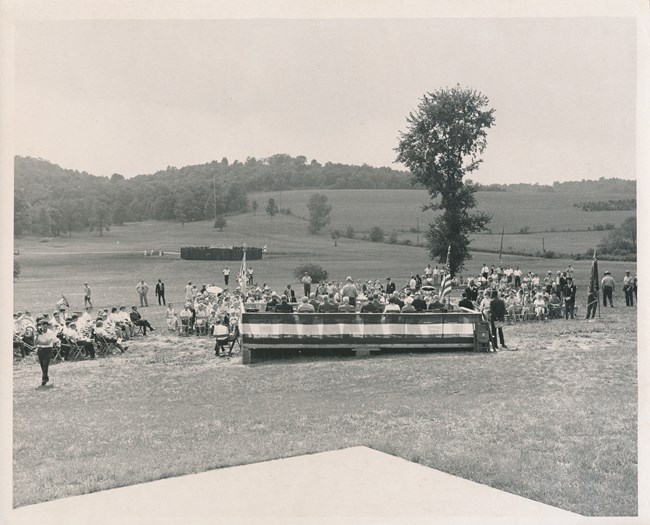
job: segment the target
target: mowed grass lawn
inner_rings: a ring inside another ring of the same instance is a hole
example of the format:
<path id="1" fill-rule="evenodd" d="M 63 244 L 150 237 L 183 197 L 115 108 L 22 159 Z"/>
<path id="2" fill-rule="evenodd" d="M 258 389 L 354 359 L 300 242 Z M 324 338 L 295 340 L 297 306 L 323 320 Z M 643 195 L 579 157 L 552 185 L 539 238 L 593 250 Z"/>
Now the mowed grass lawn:
<path id="1" fill-rule="evenodd" d="M 136 341 L 125 356 L 53 365 L 51 373 L 53 388 L 38 390 L 40 374 L 35 359 L 14 364 L 14 504 L 19 505 L 214 468 L 356 445 L 366 445 L 458 475 L 563 508 L 589 515 L 634 515 L 637 509 L 637 428 L 636 309 L 626 309 L 617 290 L 614 309 L 605 309 L 599 322 L 563 321 L 506 328 L 508 343 L 520 350 L 495 354 L 441 353 L 378 356 L 363 360 L 344 358 L 300 358 L 243 366 L 236 358 L 226 362 L 213 358 L 211 339 L 181 339 L 159 332 Z M 270 247 L 265 260 L 252 262 L 257 280 L 281 291 L 289 283 L 300 289 L 292 273 L 301 260 L 321 263 L 335 280 L 391 277 L 400 284 L 430 262 L 424 249 L 341 239 L 336 249 L 328 235 L 307 236 L 305 222 L 294 217 L 258 215 L 233 215 L 222 234 L 207 221 L 185 224 L 150 222 L 114 227 L 101 238 L 95 233 L 75 233 L 71 239 L 17 239 L 22 274 L 14 284 L 14 309 L 51 312 L 61 292 L 69 298 L 72 310 L 81 310 L 83 281 L 91 283 L 95 307 L 136 304 L 135 284 L 144 277 L 152 288 L 160 277 L 167 284 L 167 300 L 180 303 L 186 281 L 222 283 L 223 262 L 184 261 L 175 256 L 143 258 L 140 249 L 164 246 L 170 252 L 187 245 L 242 244 Z M 590 262 L 507 257 L 502 262 L 540 273 L 575 265 L 579 304 L 583 315 Z M 141 311 L 156 327 L 164 327 L 164 307 L 155 305 Z M 496 255 L 476 253 L 466 273 L 477 274 L 482 263 L 498 263 Z M 609 268 L 620 283 L 625 269 L 635 270 L 635 264 L 601 262 L 601 273 Z M 229 265 L 237 272 L 238 261 Z"/>
<path id="2" fill-rule="evenodd" d="M 16 506 L 210 469 L 359 445 L 364 445 L 506 491 L 586 515 L 605 516 L 637 514 L 637 414 L 636 309 L 620 308 L 602 310 L 602 320 L 535 322 L 505 327 L 507 342 L 515 350 L 483 355 L 471 352 L 390 354 L 361 359 L 341 357 L 277 359 L 245 367 L 236 356 L 229 361 L 213 357 L 211 338 L 183 339 L 160 332 L 133 342 L 128 354 L 95 360 L 54 364 L 51 370 L 53 388 L 39 389 L 40 371 L 35 358 L 17 362 L 14 367 L 14 502 Z"/>

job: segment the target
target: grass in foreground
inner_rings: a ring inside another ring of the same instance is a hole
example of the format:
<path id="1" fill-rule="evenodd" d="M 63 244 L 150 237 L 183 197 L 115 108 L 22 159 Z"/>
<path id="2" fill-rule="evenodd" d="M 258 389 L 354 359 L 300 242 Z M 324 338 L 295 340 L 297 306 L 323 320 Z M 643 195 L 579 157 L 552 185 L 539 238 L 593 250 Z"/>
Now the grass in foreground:
<path id="1" fill-rule="evenodd" d="M 595 322 L 573 321 L 523 325 L 506 328 L 507 343 L 518 351 L 489 354 L 455 353 L 392 354 L 359 360 L 348 358 L 299 358 L 242 367 L 238 359 L 226 361 L 212 357 L 212 339 L 182 339 L 160 333 L 133 344 L 127 355 L 91 362 L 59 363 L 52 368 L 53 389 L 39 390 L 39 364 L 28 359 L 14 366 L 14 502 L 16 506 L 210 469 L 359 445 L 364 445 L 466 478 L 585 515 L 635 515 L 637 511 L 637 416 L 636 309 L 604 310 L 602 320 Z"/>

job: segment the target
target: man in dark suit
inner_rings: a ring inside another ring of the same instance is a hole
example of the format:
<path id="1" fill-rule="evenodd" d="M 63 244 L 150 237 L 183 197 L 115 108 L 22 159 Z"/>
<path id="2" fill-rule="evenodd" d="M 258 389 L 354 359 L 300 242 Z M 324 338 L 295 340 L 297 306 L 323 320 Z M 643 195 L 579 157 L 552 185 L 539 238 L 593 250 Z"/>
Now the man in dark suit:
<path id="1" fill-rule="evenodd" d="M 130 317 L 131 321 L 134 325 L 143 327 L 143 335 L 147 336 L 146 332 L 148 327 L 152 332 L 154 329 L 147 320 L 143 319 L 141 315 L 138 311 L 136 306 L 134 305 L 130 313 Z"/>
<path id="2" fill-rule="evenodd" d="M 465 291 L 467 298 L 471 301 L 476 301 L 478 297 L 479 289 L 477 285 L 475 283 L 473 279 L 468 280 L 468 285 Z"/>
<path id="3" fill-rule="evenodd" d="M 417 312 L 421 312 L 427 310 L 427 306 L 426 302 L 421 296 L 420 292 L 416 292 L 414 295 L 414 299 L 412 303 L 413 307 L 415 308 Z"/>
<path id="4" fill-rule="evenodd" d="M 430 303 L 428 307 L 428 311 L 433 312 L 442 313 L 446 313 L 447 309 L 445 304 L 441 302 L 438 295 L 434 295 L 432 302 Z"/>
<path id="5" fill-rule="evenodd" d="M 291 304 L 290 305 L 285 294 L 281 298 L 281 302 L 277 305 L 276 310 L 277 313 L 293 313 L 293 308 Z"/>
<path id="6" fill-rule="evenodd" d="M 574 315 L 576 294 L 576 287 L 571 277 L 567 277 L 567 281 L 564 287 L 563 292 L 565 303 L 565 319 L 568 319 L 570 314 L 571 319 L 574 319 Z"/>
<path id="7" fill-rule="evenodd" d="M 165 285 L 159 278 L 155 288 L 155 295 L 157 296 L 159 305 L 164 305 L 166 304 L 165 299 Z"/>
<path id="8" fill-rule="evenodd" d="M 458 306 L 464 308 L 471 310 L 475 310 L 475 307 L 472 301 L 468 298 L 467 293 L 468 292 L 462 292 L 462 299 L 459 301 Z"/>
<path id="9" fill-rule="evenodd" d="M 317 309 L 318 313 L 329 313 L 338 312 L 340 306 L 335 302 L 333 293 L 329 293 L 327 298 L 324 303 L 320 305 Z"/>
<path id="10" fill-rule="evenodd" d="M 383 310 L 383 305 L 379 304 L 378 295 L 374 294 L 371 300 L 367 303 L 363 305 L 361 309 L 361 313 L 381 313 Z"/>
<path id="11" fill-rule="evenodd" d="M 387 277 L 386 293 L 389 295 L 395 292 L 395 283 L 391 280 L 390 276 L 388 279 Z"/>

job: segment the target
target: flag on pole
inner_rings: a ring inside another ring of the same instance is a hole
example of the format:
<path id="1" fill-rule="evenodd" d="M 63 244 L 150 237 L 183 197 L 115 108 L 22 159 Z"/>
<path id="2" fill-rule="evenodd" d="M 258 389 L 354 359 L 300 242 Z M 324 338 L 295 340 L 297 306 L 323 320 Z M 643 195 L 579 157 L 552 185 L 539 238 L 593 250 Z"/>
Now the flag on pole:
<path id="1" fill-rule="evenodd" d="M 440 301 L 444 302 L 445 297 L 451 293 L 452 288 L 450 266 L 450 254 L 451 246 L 449 246 L 448 251 L 446 264 L 444 270 L 444 275 L 442 279 L 440 293 Z"/>
<path id="2" fill-rule="evenodd" d="M 247 280 L 246 259 L 246 251 L 244 248 L 243 252 L 243 256 L 239 272 L 237 276 L 237 280 L 238 284 L 242 291 L 245 290 Z"/>
<path id="3" fill-rule="evenodd" d="M 597 262 L 596 251 L 595 249 L 592 262 L 591 274 L 589 288 L 592 293 L 597 293 L 599 289 L 598 260 Z"/>

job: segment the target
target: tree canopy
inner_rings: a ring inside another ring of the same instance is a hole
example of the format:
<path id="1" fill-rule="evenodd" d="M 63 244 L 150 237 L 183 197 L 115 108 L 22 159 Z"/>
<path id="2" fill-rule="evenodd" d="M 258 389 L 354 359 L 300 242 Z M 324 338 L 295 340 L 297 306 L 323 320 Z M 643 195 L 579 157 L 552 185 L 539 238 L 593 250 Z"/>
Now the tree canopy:
<path id="1" fill-rule="evenodd" d="M 440 196 L 440 201 L 424 206 L 425 209 L 443 210 L 442 214 L 434 220 L 426 234 L 430 256 L 440 262 L 445 262 L 449 245 L 451 246 L 450 267 L 452 274 L 463 267 L 466 260 L 470 258 L 468 234 L 485 230 L 491 218 L 488 214 L 480 212 L 469 213 L 476 205 L 475 194 L 479 187 L 470 181 L 463 181 L 465 175 L 476 171 L 482 161 L 481 156 L 487 144 L 487 131 L 494 123 L 494 109 L 488 109 L 488 98 L 476 91 L 457 86 L 453 88 L 444 88 L 424 95 L 415 111 L 408 114 L 406 131 L 399 133 L 399 139 L 397 161 L 403 163 L 410 171 L 414 181 L 423 185 L 427 190 L 432 200 Z"/>
<path id="2" fill-rule="evenodd" d="M 323 228 L 329 224 L 331 219 L 329 215 L 332 208 L 331 205 L 327 204 L 327 196 L 318 193 L 311 195 L 307 205 L 309 212 L 309 218 L 308 231 L 312 234 L 318 234 Z"/>

